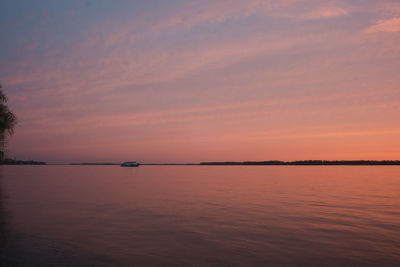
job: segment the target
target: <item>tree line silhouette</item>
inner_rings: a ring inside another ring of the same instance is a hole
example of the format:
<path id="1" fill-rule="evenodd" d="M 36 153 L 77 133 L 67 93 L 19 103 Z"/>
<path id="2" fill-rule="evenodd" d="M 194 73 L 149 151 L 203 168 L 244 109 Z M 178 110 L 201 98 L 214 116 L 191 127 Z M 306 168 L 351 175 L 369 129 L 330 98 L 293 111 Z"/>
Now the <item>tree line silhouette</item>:
<path id="1" fill-rule="evenodd" d="M 7 139 L 7 137 L 13 134 L 14 128 L 17 122 L 17 119 L 15 115 L 9 108 L 7 104 L 8 99 L 7 98 L 2 89 L 2 86 L 0 81 L 0 161 L 3 161 L 4 157 L 4 150 L 6 145 Z"/>

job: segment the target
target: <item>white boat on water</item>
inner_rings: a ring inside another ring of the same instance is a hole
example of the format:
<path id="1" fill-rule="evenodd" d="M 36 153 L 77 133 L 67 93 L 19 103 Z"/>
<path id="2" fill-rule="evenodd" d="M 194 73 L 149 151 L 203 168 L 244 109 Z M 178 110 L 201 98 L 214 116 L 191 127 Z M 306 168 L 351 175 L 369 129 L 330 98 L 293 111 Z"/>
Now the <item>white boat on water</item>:
<path id="1" fill-rule="evenodd" d="M 125 162 L 120 165 L 122 167 L 138 167 L 139 165 L 139 163 L 135 162 Z"/>

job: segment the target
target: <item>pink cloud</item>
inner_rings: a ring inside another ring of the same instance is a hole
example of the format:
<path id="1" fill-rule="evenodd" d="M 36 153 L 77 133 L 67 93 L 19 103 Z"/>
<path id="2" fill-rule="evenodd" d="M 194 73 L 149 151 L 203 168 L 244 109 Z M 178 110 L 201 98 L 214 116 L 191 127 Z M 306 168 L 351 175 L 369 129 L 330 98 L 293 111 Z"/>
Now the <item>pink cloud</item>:
<path id="1" fill-rule="evenodd" d="M 349 14 L 348 10 L 342 8 L 336 7 L 321 7 L 299 15 L 299 18 L 306 19 L 326 19 L 338 17 L 345 16 Z"/>
<path id="2" fill-rule="evenodd" d="M 379 21 L 374 25 L 366 29 L 367 34 L 368 33 L 385 32 L 400 32 L 400 17 L 398 18 L 394 18 L 382 20 Z"/>

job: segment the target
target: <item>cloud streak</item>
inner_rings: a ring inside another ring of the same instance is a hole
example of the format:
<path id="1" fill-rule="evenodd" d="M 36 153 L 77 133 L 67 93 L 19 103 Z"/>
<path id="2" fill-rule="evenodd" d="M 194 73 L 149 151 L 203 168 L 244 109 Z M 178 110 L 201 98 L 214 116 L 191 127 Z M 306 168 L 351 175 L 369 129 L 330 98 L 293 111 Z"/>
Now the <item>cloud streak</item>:
<path id="1" fill-rule="evenodd" d="M 347 16 L 349 13 L 346 9 L 338 7 L 321 7 L 301 15 L 300 14 L 299 18 L 306 19 L 328 19 L 338 17 Z"/>
<path id="2" fill-rule="evenodd" d="M 396 18 L 394 18 L 382 20 L 379 21 L 374 25 L 366 29 L 367 34 L 368 33 L 385 32 L 400 32 L 400 17 Z"/>

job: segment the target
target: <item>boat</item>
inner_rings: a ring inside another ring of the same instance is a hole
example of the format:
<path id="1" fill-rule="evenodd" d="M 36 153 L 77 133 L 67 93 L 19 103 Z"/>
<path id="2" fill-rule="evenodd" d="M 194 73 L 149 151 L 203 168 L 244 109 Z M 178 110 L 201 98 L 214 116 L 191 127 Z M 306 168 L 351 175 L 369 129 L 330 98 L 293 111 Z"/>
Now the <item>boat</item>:
<path id="1" fill-rule="evenodd" d="M 119 166 L 124 167 L 138 167 L 140 164 L 136 162 L 124 162 Z"/>

